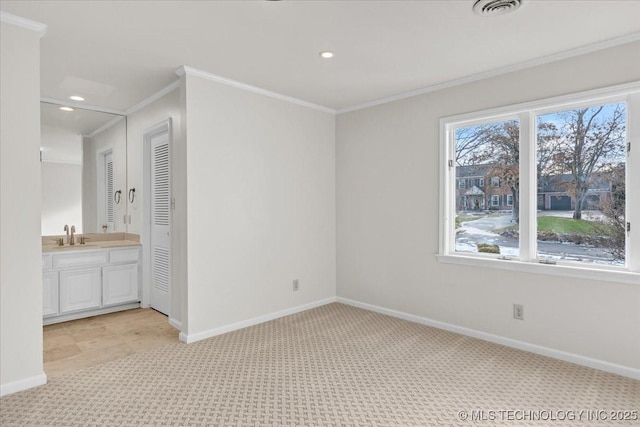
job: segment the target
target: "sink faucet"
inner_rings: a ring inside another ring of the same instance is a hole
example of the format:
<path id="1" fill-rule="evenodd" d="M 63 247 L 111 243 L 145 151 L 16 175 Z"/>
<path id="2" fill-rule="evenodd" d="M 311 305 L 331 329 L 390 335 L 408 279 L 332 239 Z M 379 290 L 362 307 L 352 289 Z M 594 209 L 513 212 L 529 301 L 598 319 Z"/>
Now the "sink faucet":
<path id="1" fill-rule="evenodd" d="M 74 225 L 72 225 L 70 231 L 71 234 L 70 235 L 69 245 L 75 245 L 75 243 L 74 234 L 76 230 Z"/>
<path id="2" fill-rule="evenodd" d="M 67 243 L 69 243 L 69 226 L 65 224 L 64 226 L 64 230 L 66 233 L 67 239 Z"/>

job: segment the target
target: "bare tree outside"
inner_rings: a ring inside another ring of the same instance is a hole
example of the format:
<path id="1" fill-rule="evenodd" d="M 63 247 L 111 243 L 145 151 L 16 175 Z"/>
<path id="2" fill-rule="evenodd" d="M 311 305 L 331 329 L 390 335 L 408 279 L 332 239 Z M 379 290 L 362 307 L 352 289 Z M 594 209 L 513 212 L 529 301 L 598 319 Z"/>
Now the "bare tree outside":
<path id="1" fill-rule="evenodd" d="M 626 191 L 625 178 L 625 164 L 619 164 L 610 171 L 611 187 L 611 197 L 604 200 L 600 206 L 603 216 L 600 226 L 596 228 L 598 235 L 603 236 L 602 244 L 613 256 L 617 260 L 624 261 L 626 249 L 626 231 L 625 208 Z"/>
<path id="2" fill-rule="evenodd" d="M 519 120 L 507 120 L 460 128 L 455 130 L 456 157 L 456 234 L 456 251 L 498 253 L 517 256 L 519 251 L 518 237 L 517 232 L 511 232 L 510 236 L 505 237 L 495 232 L 497 228 L 517 227 L 519 219 Z"/>
<path id="3" fill-rule="evenodd" d="M 538 120 L 538 149 L 551 154 L 551 161 L 544 164 L 539 163 L 546 171 L 542 175 L 557 175 L 570 173 L 573 181 L 565 186 L 575 199 L 573 219 L 581 219 L 588 189 L 595 175 L 607 171 L 624 159 L 625 151 L 625 129 L 626 110 L 624 102 L 568 111 L 540 116 Z"/>
<path id="4" fill-rule="evenodd" d="M 608 104 L 538 115 L 536 126 L 537 212 L 537 257 L 592 263 L 619 265 L 625 261 L 626 231 L 625 210 L 626 132 L 626 102 Z M 456 198 L 456 251 L 469 252 L 488 252 L 511 256 L 519 256 L 520 132 L 518 120 L 507 120 L 455 129 Z"/>
<path id="5" fill-rule="evenodd" d="M 625 174 L 626 152 L 626 103 L 620 102 L 551 113 L 538 116 L 537 131 L 538 179 L 538 241 L 559 241 L 565 244 L 570 243 L 558 258 L 618 264 L 625 261 Z M 604 255 L 580 254 L 582 249 L 589 249 L 593 254 L 602 251 Z M 539 245 L 538 254 L 551 255 Z M 571 212 L 570 218 L 563 217 L 562 212 Z"/>
<path id="6" fill-rule="evenodd" d="M 519 223 L 519 123 L 516 119 L 465 128 L 458 129 L 456 133 L 456 161 L 458 165 L 485 165 L 485 180 L 489 181 L 493 178 L 497 178 L 501 181 L 499 186 L 493 186 L 493 194 L 502 195 L 511 194 L 513 202 L 512 211 L 513 221 Z"/>

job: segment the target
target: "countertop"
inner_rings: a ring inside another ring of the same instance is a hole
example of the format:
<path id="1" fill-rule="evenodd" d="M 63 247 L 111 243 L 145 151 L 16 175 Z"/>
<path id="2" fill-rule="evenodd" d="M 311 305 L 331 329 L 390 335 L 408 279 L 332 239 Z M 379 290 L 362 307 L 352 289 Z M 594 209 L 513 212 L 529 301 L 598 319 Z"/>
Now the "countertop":
<path id="1" fill-rule="evenodd" d="M 132 240 L 106 240 L 102 241 L 90 241 L 83 245 L 79 244 L 71 245 L 66 244 L 63 246 L 58 246 L 53 242 L 50 244 L 42 244 L 42 253 L 56 253 L 74 251 L 80 251 L 99 250 L 117 248 L 122 247 L 141 246 L 140 242 Z"/>

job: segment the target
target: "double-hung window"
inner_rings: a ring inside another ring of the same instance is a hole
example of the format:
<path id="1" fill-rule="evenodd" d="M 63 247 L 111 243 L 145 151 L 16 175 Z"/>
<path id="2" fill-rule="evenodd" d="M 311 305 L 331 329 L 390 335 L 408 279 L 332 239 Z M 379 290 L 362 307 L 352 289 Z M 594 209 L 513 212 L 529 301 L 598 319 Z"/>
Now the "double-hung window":
<path id="1" fill-rule="evenodd" d="M 597 277 L 618 281 L 640 283 L 640 246 L 640 145 L 632 151 L 631 141 L 640 141 L 640 82 L 616 87 L 441 119 L 441 213 L 440 260 L 482 266 L 585 277 L 595 273 Z M 454 184 L 471 177 L 484 176 L 490 185 L 464 190 Z"/>

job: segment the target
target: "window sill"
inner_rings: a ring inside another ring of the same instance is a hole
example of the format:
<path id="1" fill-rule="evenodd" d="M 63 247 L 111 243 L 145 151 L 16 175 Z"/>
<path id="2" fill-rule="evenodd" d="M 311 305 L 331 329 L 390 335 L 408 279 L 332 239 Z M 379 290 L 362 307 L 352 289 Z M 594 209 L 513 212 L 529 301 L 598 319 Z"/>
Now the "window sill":
<path id="1" fill-rule="evenodd" d="M 556 265 L 541 264 L 534 262 L 527 262 L 516 260 L 504 260 L 493 258 L 485 258 L 472 256 L 458 255 L 450 255 L 436 254 L 437 261 L 444 263 L 463 265 L 484 268 L 489 268 L 521 272 L 549 275 L 560 277 L 568 277 L 599 281 L 621 283 L 635 285 L 640 285 L 640 273 L 610 269 L 588 267 L 590 268 L 554 264 Z"/>

